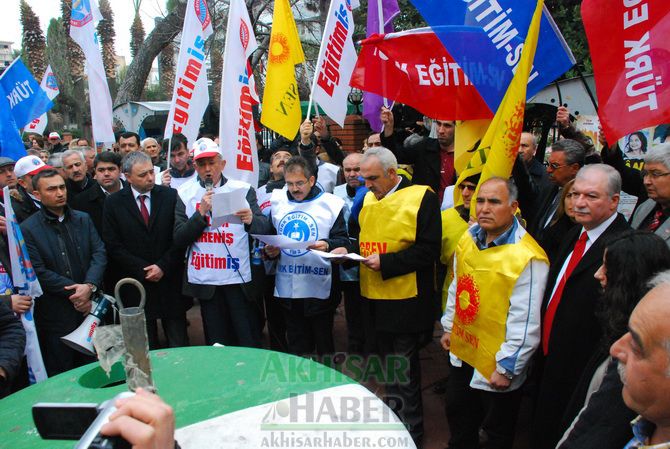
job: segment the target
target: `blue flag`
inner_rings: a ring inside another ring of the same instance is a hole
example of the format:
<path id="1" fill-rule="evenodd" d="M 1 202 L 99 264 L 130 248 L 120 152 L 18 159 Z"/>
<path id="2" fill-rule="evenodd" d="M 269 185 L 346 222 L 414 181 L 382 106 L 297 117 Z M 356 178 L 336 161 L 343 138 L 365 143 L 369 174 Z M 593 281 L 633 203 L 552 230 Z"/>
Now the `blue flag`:
<path id="1" fill-rule="evenodd" d="M 429 24 L 447 50 L 476 87 L 491 110 L 496 111 L 503 98 L 521 58 L 521 53 L 537 0 L 410 0 Z M 527 92 L 527 99 L 533 96 L 572 67 L 575 62 L 574 57 L 549 13 L 545 7 L 541 21 L 539 40 L 535 57 L 535 64 L 531 71 Z"/>
<path id="2" fill-rule="evenodd" d="M 45 91 L 41 88 L 39 83 L 25 66 L 18 57 L 5 71 L 0 78 L 0 86 L 2 87 L 3 99 L 8 105 L 17 127 L 22 128 L 34 120 L 53 107 L 53 103 L 48 97 Z"/>
<path id="3" fill-rule="evenodd" d="M 11 112 L 11 110 L 2 85 L 0 85 L 0 156 L 8 157 L 16 161 L 27 154 L 26 150 Z"/>

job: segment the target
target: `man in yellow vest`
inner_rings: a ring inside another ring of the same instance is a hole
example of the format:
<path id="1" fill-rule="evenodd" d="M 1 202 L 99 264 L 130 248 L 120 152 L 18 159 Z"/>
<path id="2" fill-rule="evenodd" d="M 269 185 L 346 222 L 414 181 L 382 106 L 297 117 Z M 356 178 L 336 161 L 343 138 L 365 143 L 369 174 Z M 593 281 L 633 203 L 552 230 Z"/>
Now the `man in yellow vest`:
<path id="1" fill-rule="evenodd" d="M 386 401 L 407 426 L 417 446 L 421 447 L 423 432 L 423 419 L 419 349 L 430 340 L 434 323 L 439 313 L 439 300 L 434 287 L 435 264 L 439 257 L 441 231 L 439 203 L 437 196 L 428 186 L 414 185 L 397 174 L 397 160 L 391 151 L 380 146 L 367 149 L 360 163 L 360 172 L 369 191 L 365 197 L 357 222 L 350 219 L 349 226 L 350 238 L 358 238 L 359 253 L 367 259 L 361 263 L 360 274 L 361 296 L 370 303 L 378 350 L 387 363 L 390 359 L 396 363 L 396 371 L 385 373 Z M 335 252 L 346 251 L 339 247 Z"/>
<path id="2" fill-rule="evenodd" d="M 451 434 L 448 449 L 456 449 L 478 447 L 478 431 L 485 417 L 489 448 L 511 448 L 521 397 L 520 389 L 526 378 L 529 362 L 540 341 L 541 304 L 548 271 L 548 261 L 543 250 L 521 226 L 515 216 L 518 205 L 516 188 L 512 182 L 501 178 L 491 178 L 481 185 L 476 200 L 476 223 L 460 239 L 456 249 L 454 263 L 454 279 L 449 288 L 446 311 L 441 321 L 445 331 L 441 341 L 445 350 L 450 351 L 451 368 L 446 388 L 446 411 Z"/>

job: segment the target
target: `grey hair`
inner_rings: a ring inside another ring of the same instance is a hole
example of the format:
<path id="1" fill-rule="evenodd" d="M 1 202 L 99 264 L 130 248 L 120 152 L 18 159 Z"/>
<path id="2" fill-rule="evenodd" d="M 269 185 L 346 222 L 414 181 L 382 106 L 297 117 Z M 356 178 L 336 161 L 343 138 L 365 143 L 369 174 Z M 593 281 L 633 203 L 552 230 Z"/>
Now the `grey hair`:
<path id="1" fill-rule="evenodd" d="M 645 164 L 652 163 L 659 163 L 663 165 L 670 170 L 670 143 L 662 143 L 664 144 L 654 145 L 643 157 Z"/>
<path id="2" fill-rule="evenodd" d="M 123 172 L 127 174 L 132 172 L 132 168 L 137 164 L 147 162 L 152 163 L 151 157 L 147 154 L 139 151 L 134 151 L 129 153 L 123 158 L 122 163 L 122 168 Z"/>
<path id="3" fill-rule="evenodd" d="M 607 178 L 607 192 L 610 197 L 621 193 L 622 181 L 621 176 L 617 170 L 610 166 L 605 164 L 590 164 L 581 168 L 577 174 L 575 179 L 581 179 L 590 172 L 596 171 L 604 174 Z"/>
<path id="4" fill-rule="evenodd" d="M 97 150 L 94 148 L 90 146 L 81 146 L 76 148 L 78 150 L 85 154 L 88 151 L 93 151 L 97 153 Z"/>
<path id="5" fill-rule="evenodd" d="M 521 134 L 527 134 L 531 136 L 532 138 L 532 144 L 534 148 L 537 148 L 539 143 L 539 140 L 537 136 L 531 132 L 529 131 L 525 131 Z"/>
<path id="6" fill-rule="evenodd" d="M 361 160 L 362 160 L 363 154 L 355 152 L 350 152 L 343 160 L 343 162 L 348 159 L 353 157 L 357 157 Z"/>
<path id="7" fill-rule="evenodd" d="M 63 161 L 67 158 L 71 156 L 76 155 L 80 158 L 82 162 L 85 162 L 85 158 L 84 154 L 81 149 L 69 149 L 61 153 L 61 160 Z"/>
<path id="8" fill-rule="evenodd" d="M 397 160 L 394 154 L 389 149 L 379 146 L 381 147 L 374 147 L 367 149 L 362 158 L 361 163 L 365 162 L 372 157 L 374 157 L 379 160 L 385 172 L 390 169 L 398 170 L 398 165 Z"/>
<path id="9" fill-rule="evenodd" d="M 580 167 L 584 166 L 586 152 L 582 144 L 572 139 L 563 139 L 556 142 L 552 145 L 552 151 L 563 152 L 565 155 L 565 160 L 567 165 L 571 165 L 577 163 Z"/>
<path id="10" fill-rule="evenodd" d="M 501 177 L 492 177 L 481 183 L 480 187 L 490 182 L 501 182 L 506 185 L 507 191 L 508 189 L 509 205 L 518 200 L 518 189 L 517 187 L 512 179 L 508 179 Z"/>
<path id="11" fill-rule="evenodd" d="M 55 168 L 62 168 L 63 166 L 62 155 L 61 153 L 58 153 L 50 155 L 47 161 L 47 165 L 49 165 Z"/>
<path id="12" fill-rule="evenodd" d="M 158 141 L 154 138 L 150 137 L 147 137 L 141 141 L 141 148 L 142 146 L 143 150 L 149 141 L 152 141 L 158 145 Z"/>

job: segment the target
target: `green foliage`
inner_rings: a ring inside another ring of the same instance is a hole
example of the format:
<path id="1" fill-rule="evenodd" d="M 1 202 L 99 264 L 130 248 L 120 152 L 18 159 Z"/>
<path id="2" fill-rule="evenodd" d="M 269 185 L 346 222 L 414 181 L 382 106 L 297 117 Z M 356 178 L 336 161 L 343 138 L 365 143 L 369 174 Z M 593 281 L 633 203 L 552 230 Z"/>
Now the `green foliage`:
<path id="1" fill-rule="evenodd" d="M 61 98 L 70 98 L 73 96 L 74 84 L 68 64 L 67 51 L 67 38 L 61 17 L 50 21 L 47 31 L 47 45 L 46 49 L 47 61 L 50 64 L 58 82 L 60 93 L 56 100 L 56 104 Z"/>
<path id="2" fill-rule="evenodd" d="M 546 4 L 565 39 L 572 51 L 579 67 L 585 73 L 592 73 L 592 63 L 590 57 L 589 50 L 580 10 L 581 0 L 546 0 Z M 566 77 L 570 77 L 577 76 L 577 71 L 573 69 L 566 74 Z"/>

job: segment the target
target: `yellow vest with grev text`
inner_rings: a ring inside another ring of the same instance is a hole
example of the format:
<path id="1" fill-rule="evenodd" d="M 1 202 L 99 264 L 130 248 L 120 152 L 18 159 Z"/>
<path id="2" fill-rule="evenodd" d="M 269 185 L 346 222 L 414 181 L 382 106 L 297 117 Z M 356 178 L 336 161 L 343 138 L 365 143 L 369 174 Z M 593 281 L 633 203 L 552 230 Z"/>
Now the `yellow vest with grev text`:
<path id="1" fill-rule="evenodd" d="M 470 232 L 466 232 L 459 241 L 456 251 L 456 269 L 457 285 L 455 303 L 455 311 L 451 336 L 451 353 L 467 363 L 488 379 L 496 369 L 496 354 L 506 339 L 506 325 L 511 295 L 519 277 L 530 261 L 534 259 L 548 263 L 545 252 L 529 234 L 525 234 L 518 243 L 501 245 L 482 250 L 477 247 Z"/>
<path id="2" fill-rule="evenodd" d="M 368 192 L 364 199 L 363 207 L 359 215 L 360 233 L 359 239 L 360 253 L 365 257 L 375 253 L 379 254 L 394 253 L 407 249 L 415 243 L 416 239 L 418 211 L 428 186 L 415 185 L 400 189 L 378 201 L 372 192 Z M 361 295 L 369 299 L 388 300 L 397 300 L 413 298 L 418 295 L 416 272 L 394 277 L 386 280 L 382 279 L 381 271 L 374 271 L 361 264 L 360 271 Z"/>

